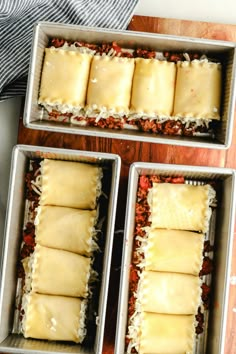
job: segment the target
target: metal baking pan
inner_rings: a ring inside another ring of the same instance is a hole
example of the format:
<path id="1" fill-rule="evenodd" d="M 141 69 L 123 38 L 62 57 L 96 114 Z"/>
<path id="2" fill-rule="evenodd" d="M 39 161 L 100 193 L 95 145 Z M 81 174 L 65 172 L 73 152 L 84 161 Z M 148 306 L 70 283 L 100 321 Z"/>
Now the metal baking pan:
<path id="1" fill-rule="evenodd" d="M 145 142 L 189 146 L 207 148 L 225 149 L 230 146 L 232 138 L 236 90 L 236 43 L 224 41 L 201 39 L 129 31 L 121 31 L 55 23 L 40 22 L 35 25 L 33 39 L 27 91 L 24 112 L 24 125 L 29 128 L 75 134 L 141 141 Z M 121 130 L 107 129 L 103 129 L 95 127 L 84 127 L 72 125 L 68 123 L 62 123 L 45 120 L 47 114 L 43 108 L 37 105 L 41 73 L 44 55 L 44 48 L 48 46 L 49 39 L 54 37 L 63 38 L 67 40 L 79 40 L 91 43 L 103 43 L 115 41 L 122 47 L 133 48 L 148 48 L 159 51 L 193 52 L 196 51 L 218 59 L 224 62 L 223 77 L 222 118 L 216 131 L 216 135 L 215 139 L 204 137 L 189 137 L 158 135 L 151 134 L 139 131 L 125 129 Z"/>
<path id="2" fill-rule="evenodd" d="M 102 353 L 106 310 L 109 281 L 110 265 L 112 252 L 113 238 L 120 171 L 120 156 L 112 154 L 60 149 L 19 145 L 13 149 L 7 212 L 5 228 L 5 236 L 1 264 L 2 274 L 0 282 L 0 352 L 9 353 L 77 353 L 81 354 Z M 108 193 L 108 205 L 106 225 L 105 243 L 104 248 L 103 263 L 97 319 L 97 323 L 95 339 L 89 348 L 82 345 L 60 343 L 29 339 L 24 339 L 22 335 L 12 334 L 13 318 L 16 289 L 16 271 L 18 254 L 22 236 L 23 214 L 24 214 L 25 198 L 24 178 L 27 164 L 29 160 L 35 157 L 73 161 L 80 161 L 98 164 L 106 169 L 110 181 L 106 181 L 110 185 Z"/>
<path id="3" fill-rule="evenodd" d="M 216 209 L 216 223 L 214 249 L 214 267 L 212 283 L 211 306 L 209 314 L 207 341 L 205 344 L 207 354 L 223 354 L 225 345 L 225 337 L 227 321 L 228 297 L 229 293 L 232 250 L 235 220 L 236 178 L 236 171 L 230 169 L 176 165 L 145 163 L 141 163 L 137 162 L 132 165 L 130 170 L 128 186 L 127 202 L 122 261 L 120 287 L 118 308 L 117 323 L 115 346 L 115 354 L 125 353 L 125 336 L 127 332 L 127 324 L 129 285 L 130 266 L 133 247 L 135 220 L 135 206 L 137 194 L 138 179 L 140 175 L 152 175 L 154 174 L 166 176 L 184 176 L 187 180 L 214 181 L 219 182 L 222 190 L 221 198 Z"/>

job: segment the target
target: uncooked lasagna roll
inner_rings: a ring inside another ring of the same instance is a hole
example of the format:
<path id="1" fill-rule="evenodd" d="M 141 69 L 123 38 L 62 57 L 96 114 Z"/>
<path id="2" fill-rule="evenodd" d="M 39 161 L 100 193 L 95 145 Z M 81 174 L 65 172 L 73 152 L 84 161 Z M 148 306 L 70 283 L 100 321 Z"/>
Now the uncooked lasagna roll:
<path id="1" fill-rule="evenodd" d="M 94 115 L 94 113 L 98 112 L 106 114 L 117 114 L 122 116 L 128 113 L 129 109 L 133 73 L 134 69 L 134 58 L 125 58 L 105 56 L 94 56 L 92 61 L 89 79 L 87 98 L 87 108 L 88 114 Z"/>
<path id="2" fill-rule="evenodd" d="M 197 186 L 184 184 L 160 183 L 153 183 L 153 187 L 148 191 L 148 201 L 151 213 L 150 220 L 152 223 L 152 228 L 160 228 L 185 230 L 206 232 L 209 227 L 209 221 L 211 214 L 210 204 L 215 197 L 215 192 L 210 185 L 201 185 Z"/>
<path id="3" fill-rule="evenodd" d="M 196 314 L 201 301 L 201 290 L 200 277 L 186 274 L 163 272 L 147 271 L 143 271 L 140 281 L 139 288 L 137 295 L 137 301 L 140 303 L 142 311 L 167 314 L 185 315 Z"/>
<path id="4" fill-rule="evenodd" d="M 197 276 L 201 269 L 203 257 L 204 235 L 199 233 L 181 230 L 153 229 L 149 228 L 147 231 L 147 238 L 142 237 L 142 247 L 140 247 L 140 253 L 145 256 L 140 268 L 145 267 L 145 270 L 171 272 L 191 274 Z"/>
<path id="5" fill-rule="evenodd" d="M 50 48 L 46 48 L 42 74 L 39 101 L 39 103 L 45 106 L 49 111 L 55 109 L 63 113 L 69 112 L 78 113 L 83 106 L 84 108 L 87 86 L 88 78 L 92 56 L 91 54 L 85 53 L 80 53 L 79 51 Z"/>
<path id="6" fill-rule="evenodd" d="M 195 316 L 191 315 L 170 315 L 150 313 L 144 312 L 142 316 L 142 320 L 140 328 L 140 338 L 138 339 L 139 347 L 138 354 L 170 354 L 185 353 L 192 354 L 194 346 L 194 326 Z"/>
<path id="7" fill-rule="evenodd" d="M 101 194 L 101 185 L 102 169 L 94 165 L 84 163 L 53 160 L 46 159 L 41 162 L 42 180 L 42 191 L 40 201 L 40 205 L 52 205 L 76 208 L 85 209 L 94 209 L 96 206 L 97 197 Z"/>
<path id="8" fill-rule="evenodd" d="M 136 113 L 152 117 L 161 116 L 171 116 L 173 108 L 176 68 L 176 64 L 172 62 L 162 61 L 155 59 L 151 59 L 135 58 L 135 68 L 133 80 L 131 102 L 131 113 Z"/>
<path id="9" fill-rule="evenodd" d="M 35 222 L 36 230 L 36 235 L 35 240 L 37 244 L 48 247 L 65 250 L 87 256 L 91 256 L 92 252 L 98 249 L 98 246 L 95 241 L 96 235 L 95 226 L 97 218 L 97 210 L 83 210 L 71 208 L 52 206 L 40 206 L 38 208 Z"/>
<path id="10" fill-rule="evenodd" d="M 24 312 L 22 323 L 22 331 L 25 338 L 31 338 L 64 341 L 73 341 L 77 343 L 81 343 L 86 335 L 85 322 L 86 300 L 83 300 L 76 298 L 60 296 L 55 296 L 32 293 L 24 295 L 22 305 Z"/>
<path id="11" fill-rule="evenodd" d="M 24 260 L 23 263 L 26 276 L 25 279 L 25 291 L 27 292 L 31 291 L 44 294 L 80 297 L 87 297 L 88 293 L 88 282 L 91 270 L 91 259 L 68 251 L 54 249 L 38 245 L 36 245 L 34 252 L 29 258 Z"/>
<path id="12" fill-rule="evenodd" d="M 212 119 L 220 119 L 221 80 L 221 64 L 206 61 L 192 60 L 194 61 L 177 62 L 177 72 L 176 85 L 173 116 L 186 117 Z"/>

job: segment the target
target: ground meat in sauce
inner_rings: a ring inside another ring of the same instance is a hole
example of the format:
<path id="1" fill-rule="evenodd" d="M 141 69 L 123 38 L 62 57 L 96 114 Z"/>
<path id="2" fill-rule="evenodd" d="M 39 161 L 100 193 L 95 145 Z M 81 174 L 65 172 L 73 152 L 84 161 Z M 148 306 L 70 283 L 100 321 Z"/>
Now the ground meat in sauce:
<path id="1" fill-rule="evenodd" d="M 31 246 L 31 247 L 35 247 L 35 227 L 33 223 L 29 222 L 26 225 L 26 227 L 23 232 L 23 240 L 25 244 Z"/>
<path id="2" fill-rule="evenodd" d="M 178 63 L 176 62 L 180 61 L 186 61 L 186 57 L 185 57 L 184 53 L 175 53 L 166 51 L 162 54 L 164 54 L 164 57 L 169 61 Z M 199 59 L 200 59 L 201 55 L 198 53 L 189 53 L 188 51 L 188 55 L 190 59 L 190 60 Z"/>
<path id="3" fill-rule="evenodd" d="M 125 116 L 121 118 L 115 118 L 111 116 L 110 117 L 97 119 L 96 117 L 92 118 L 88 117 L 74 117 L 74 120 L 86 122 L 85 126 L 90 126 L 99 127 L 103 129 L 124 129 L 124 124 L 137 127 L 139 131 L 155 134 L 177 136 L 192 136 L 196 133 L 209 133 L 211 130 L 206 126 L 197 126 L 196 123 L 182 123 L 181 121 L 169 120 L 163 123 L 158 122 L 157 120 L 143 119 L 138 119 L 128 120 Z M 48 113 L 49 120 L 59 121 L 63 123 L 69 123 L 73 113 L 61 113 L 58 111 L 54 110 Z"/>
<path id="4" fill-rule="evenodd" d="M 124 125 L 124 120 L 122 119 L 116 119 L 112 117 L 108 117 L 110 118 L 105 118 L 107 119 L 102 118 L 97 121 L 96 122 L 96 118 L 88 118 L 86 119 L 88 127 L 89 126 L 93 126 L 102 128 L 117 129 L 123 129 Z"/>
<path id="5" fill-rule="evenodd" d="M 26 225 L 26 226 L 23 231 L 23 243 L 20 252 L 20 256 L 18 262 L 17 271 L 18 269 L 18 278 L 22 278 L 23 279 L 25 275 L 24 269 L 22 264 L 22 260 L 29 256 L 34 252 L 35 244 L 35 227 L 33 223 L 32 222 L 28 222 Z"/>
<path id="6" fill-rule="evenodd" d="M 199 276 L 207 275 L 208 274 L 212 273 L 213 269 L 213 262 L 209 257 L 205 256 L 203 260 L 202 268 L 199 274 Z"/>
<path id="7" fill-rule="evenodd" d="M 57 111 L 54 109 L 52 111 L 48 113 L 48 119 L 51 121 L 59 121 L 63 123 L 69 123 L 70 121 L 71 116 L 72 118 L 72 113 L 64 113 L 62 114 L 61 112 Z"/>
<path id="8" fill-rule="evenodd" d="M 24 270 L 22 263 L 23 259 L 30 256 L 34 252 L 35 242 L 35 227 L 33 222 L 27 222 L 24 228 L 22 238 L 22 243 L 19 257 L 17 265 L 17 269 L 18 277 L 23 279 L 25 275 Z M 40 160 L 31 160 L 31 168 L 25 175 L 25 187 L 26 191 L 25 193 L 25 197 L 29 202 L 29 210 L 32 218 L 34 218 L 39 202 L 39 194 L 36 193 L 32 187 L 31 182 L 36 180 L 37 176 L 41 173 L 40 170 Z"/>
<path id="9" fill-rule="evenodd" d="M 198 309 L 198 313 L 195 317 L 197 322 L 196 331 L 195 329 L 196 333 L 196 334 L 200 334 L 203 333 L 204 321 L 204 315 L 201 311 L 200 306 Z"/>
<path id="10" fill-rule="evenodd" d="M 204 255 L 205 257 L 206 253 L 212 252 L 214 248 L 210 243 L 209 239 L 208 241 L 205 241 L 204 244 Z"/>
<path id="11" fill-rule="evenodd" d="M 197 126 L 195 122 L 188 123 L 184 123 L 179 120 L 168 120 L 165 122 L 161 123 L 156 120 L 144 119 L 140 119 L 135 122 L 135 123 L 139 128 L 142 131 L 150 133 L 154 133 L 158 134 L 167 135 L 180 136 L 178 135 L 188 136 L 192 136 L 196 133 L 207 133 L 211 130 L 205 125 L 206 126 Z"/>
<path id="12" fill-rule="evenodd" d="M 203 304 L 205 309 L 209 309 L 210 301 L 210 296 L 211 290 L 210 286 L 206 285 L 208 284 L 203 283 L 201 287 L 202 289 L 202 294 L 201 296 Z"/>
<path id="13" fill-rule="evenodd" d="M 55 48 L 59 48 L 66 44 L 69 46 L 73 44 L 77 47 L 85 47 L 89 49 L 93 50 L 98 54 L 104 54 L 102 53 L 108 54 L 112 48 L 117 55 L 124 57 L 145 58 L 150 59 L 156 57 L 156 51 L 149 49 L 136 48 L 132 52 L 129 50 L 126 51 L 125 48 L 122 48 L 114 41 L 111 43 L 93 44 L 82 41 L 67 41 L 64 39 L 56 38 L 52 38 L 49 43 L 49 47 L 54 46 Z M 166 60 L 171 62 L 186 61 L 186 57 L 184 53 L 180 53 L 164 51 L 163 55 Z M 201 55 L 200 53 L 188 53 L 190 60 L 200 59 Z"/>

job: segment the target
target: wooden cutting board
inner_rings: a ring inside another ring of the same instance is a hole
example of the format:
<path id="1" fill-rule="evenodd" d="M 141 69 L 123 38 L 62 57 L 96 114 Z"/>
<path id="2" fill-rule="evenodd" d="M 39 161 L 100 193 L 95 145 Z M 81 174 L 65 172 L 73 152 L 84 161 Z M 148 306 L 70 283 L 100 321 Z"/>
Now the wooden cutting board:
<path id="1" fill-rule="evenodd" d="M 189 148 L 169 145 L 153 144 L 105 138 L 99 138 L 32 130 L 27 129 L 23 127 L 22 119 L 20 119 L 18 139 L 18 143 L 24 144 L 57 147 L 73 149 L 79 149 L 93 151 L 109 152 L 121 155 L 122 163 L 121 179 L 118 202 L 117 215 L 116 230 L 124 229 L 125 208 L 129 167 L 132 162 L 138 161 L 194 165 L 210 166 L 236 168 L 236 128 L 234 128 L 233 142 L 231 148 L 226 151 L 222 151 L 210 149 Z M 129 30 L 141 31 L 204 38 L 236 41 L 236 25 L 229 25 L 158 18 L 138 16 L 134 16 L 131 21 L 129 26 Z M 118 234 L 115 238 L 114 242 L 111 273 L 107 315 L 107 323 L 105 331 L 104 354 L 112 354 L 114 351 L 114 343 L 119 285 L 119 269 L 121 260 L 122 236 Z M 236 338 L 235 334 L 236 322 L 236 285 L 231 284 L 228 314 L 228 322 L 225 354 L 231 354 L 236 353 Z M 236 277 L 236 234 L 234 240 L 233 261 L 231 275 Z"/>

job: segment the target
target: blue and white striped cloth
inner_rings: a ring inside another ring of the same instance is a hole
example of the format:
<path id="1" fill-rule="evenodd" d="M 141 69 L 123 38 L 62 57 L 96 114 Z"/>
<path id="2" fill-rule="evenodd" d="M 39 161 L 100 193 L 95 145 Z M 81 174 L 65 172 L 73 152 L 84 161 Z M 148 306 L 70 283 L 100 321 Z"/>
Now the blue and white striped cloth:
<path id="1" fill-rule="evenodd" d="M 0 0 L 0 97 L 0 101 L 18 95 L 24 95 L 26 90 L 26 84 L 30 53 L 32 35 L 34 23 L 40 20 L 84 25 L 107 28 L 120 29 L 126 29 L 131 19 L 134 10 L 139 0 Z"/>

